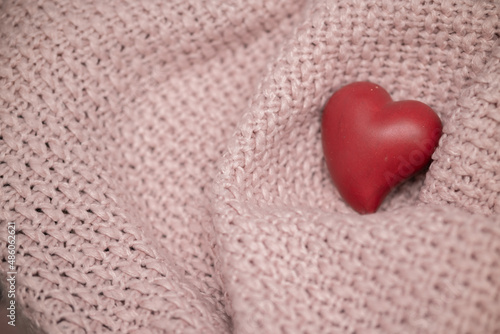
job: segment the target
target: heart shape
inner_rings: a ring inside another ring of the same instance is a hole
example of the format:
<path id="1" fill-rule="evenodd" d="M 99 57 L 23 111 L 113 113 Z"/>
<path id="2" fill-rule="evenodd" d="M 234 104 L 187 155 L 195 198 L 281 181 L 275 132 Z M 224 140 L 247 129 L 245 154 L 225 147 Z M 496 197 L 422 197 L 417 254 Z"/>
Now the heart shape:
<path id="1" fill-rule="evenodd" d="M 362 214 L 375 212 L 383 200 L 392 189 L 428 165 L 442 133 L 442 124 L 437 114 L 427 105 L 418 101 L 409 100 L 394 102 L 386 90 L 379 86 L 370 82 L 356 82 L 343 87 L 332 95 L 324 110 L 322 118 L 322 141 L 325 158 L 330 175 L 340 194 L 353 209 Z"/>

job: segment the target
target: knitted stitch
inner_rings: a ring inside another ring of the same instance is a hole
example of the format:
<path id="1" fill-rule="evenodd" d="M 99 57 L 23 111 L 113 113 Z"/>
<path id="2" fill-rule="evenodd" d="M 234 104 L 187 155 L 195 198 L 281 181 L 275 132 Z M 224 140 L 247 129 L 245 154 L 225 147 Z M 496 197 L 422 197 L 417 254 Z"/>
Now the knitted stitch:
<path id="1" fill-rule="evenodd" d="M 5 289 L 7 268 L 7 222 L 15 222 L 17 230 L 17 311 L 32 322 L 36 332 L 69 333 L 500 333 L 500 37 L 499 2 L 486 0 L 278 1 L 159 1 L 119 1 L 22 0 L 0 2 L 0 231 L 1 283 Z M 330 180 L 322 154 L 320 129 L 321 109 L 334 91 L 347 83 L 369 79 L 386 88 L 395 100 L 417 99 L 437 110 L 444 124 L 444 133 L 428 172 L 414 177 L 391 193 L 377 213 L 361 217 L 344 203 Z"/>

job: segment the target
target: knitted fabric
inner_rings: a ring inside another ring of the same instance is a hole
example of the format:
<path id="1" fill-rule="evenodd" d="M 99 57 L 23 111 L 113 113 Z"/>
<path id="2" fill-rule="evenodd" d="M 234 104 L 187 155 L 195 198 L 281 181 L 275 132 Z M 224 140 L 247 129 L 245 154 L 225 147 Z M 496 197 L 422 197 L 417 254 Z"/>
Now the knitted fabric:
<path id="1" fill-rule="evenodd" d="M 133 1 L 10 0 L 0 2 L 0 238 L 2 285 L 7 271 L 7 221 L 16 223 L 17 311 L 31 322 L 37 333 L 71 333 L 500 333 L 500 4 L 496 1 L 469 0 L 295 1 L 239 1 L 155 0 Z M 428 104 L 440 115 L 445 129 L 429 169 L 394 190 L 375 214 L 360 216 L 345 204 L 330 180 L 322 154 L 320 126 L 322 108 L 333 92 L 347 83 L 368 80 L 383 86 L 395 100 L 414 99 Z"/>

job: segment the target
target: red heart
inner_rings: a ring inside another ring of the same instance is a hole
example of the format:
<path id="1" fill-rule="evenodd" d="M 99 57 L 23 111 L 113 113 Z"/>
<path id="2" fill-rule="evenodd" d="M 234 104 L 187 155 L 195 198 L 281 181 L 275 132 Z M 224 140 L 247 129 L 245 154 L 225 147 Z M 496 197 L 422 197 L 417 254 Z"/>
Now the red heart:
<path id="1" fill-rule="evenodd" d="M 397 185 L 423 168 L 428 164 L 441 136 L 442 124 L 437 114 L 426 104 L 411 100 L 394 102 L 386 91 L 379 86 L 369 82 L 357 82 L 345 86 L 333 94 L 324 110 L 322 120 L 322 144 L 327 165 L 333 181 L 341 195 L 352 208 L 362 214 L 375 212 L 388 193 Z"/>

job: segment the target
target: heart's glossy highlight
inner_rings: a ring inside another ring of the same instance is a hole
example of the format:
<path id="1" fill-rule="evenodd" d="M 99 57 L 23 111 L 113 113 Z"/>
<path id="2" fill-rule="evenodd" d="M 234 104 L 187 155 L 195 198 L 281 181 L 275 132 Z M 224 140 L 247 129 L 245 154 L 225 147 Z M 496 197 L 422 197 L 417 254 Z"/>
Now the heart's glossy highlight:
<path id="1" fill-rule="evenodd" d="M 342 197 L 353 209 L 362 214 L 375 212 L 389 192 L 396 186 L 428 165 L 442 133 L 442 124 L 437 114 L 426 104 L 411 100 L 394 102 L 384 88 L 369 82 L 356 82 L 343 87 L 332 95 L 324 110 L 322 118 L 322 141 L 324 153 L 329 172 Z"/>

